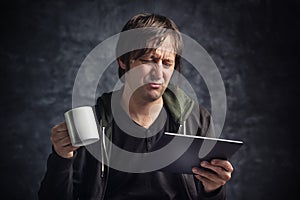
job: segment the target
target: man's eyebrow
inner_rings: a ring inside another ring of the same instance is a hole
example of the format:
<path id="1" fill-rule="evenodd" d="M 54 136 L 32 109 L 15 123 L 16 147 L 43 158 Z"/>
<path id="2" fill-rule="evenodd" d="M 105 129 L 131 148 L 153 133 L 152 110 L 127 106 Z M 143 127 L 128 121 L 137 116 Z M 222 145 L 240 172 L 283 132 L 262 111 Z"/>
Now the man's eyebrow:
<path id="1" fill-rule="evenodd" d="M 163 58 L 163 60 L 170 61 L 174 61 L 174 59 L 169 57 L 173 57 L 170 55 L 171 56 L 166 56 L 165 58 L 162 56 L 160 56 L 154 53 L 147 53 L 141 56 L 142 57 L 149 57 L 153 59 L 154 57 L 154 59 L 159 58 Z"/>
<path id="2" fill-rule="evenodd" d="M 163 60 L 166 60 L 164 61 L 171 62 L 175 62 L 175 59 L 171 59 L 167 58 Z"/>

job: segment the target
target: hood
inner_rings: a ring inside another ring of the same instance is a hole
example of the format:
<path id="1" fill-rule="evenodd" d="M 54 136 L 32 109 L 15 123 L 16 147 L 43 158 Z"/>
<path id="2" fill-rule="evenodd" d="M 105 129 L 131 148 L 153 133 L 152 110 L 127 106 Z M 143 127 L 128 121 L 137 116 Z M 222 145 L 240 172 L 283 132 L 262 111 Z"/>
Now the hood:
<path id="1" fill-rule="evenodd" d="M 175 122 L 180 124 L 187 119 L 187 118 L 192 111 L 195 103 L 194 102 L 189 96 L 187 96 L 183 90 L 171 84 L 169 84 L 163 95 L 164 105 L 165 106 L 167 107 L 169 111 L 171 116 Z M 112 93 L 106 93 L 99 97 L 96 103 L 102 105 L 103 111 L 100 115 L 100 113 L 98 113 L 105 122 L 107 123 L 102 125 L 106 126 L 112 122 L 111 99 Z M 121 90 L 117 91 L 115 91 L 121 95 L 122 93 L 123 88 Z"/>
<path id="2" fill-rule="evenodd" d="M 185 121 L 193 109 L 194 105 L 194 101 L 188 96 L 186 95 L 184 91 L 177 87 L 173 85 L 169 84 L 168 88 L 165 91 L 163 95 L 164 102 L 166 107 L 169 109 L 171 116 L 174 120 L 176 122 L 180 124 L 181 124 L 181 122 Z"/>

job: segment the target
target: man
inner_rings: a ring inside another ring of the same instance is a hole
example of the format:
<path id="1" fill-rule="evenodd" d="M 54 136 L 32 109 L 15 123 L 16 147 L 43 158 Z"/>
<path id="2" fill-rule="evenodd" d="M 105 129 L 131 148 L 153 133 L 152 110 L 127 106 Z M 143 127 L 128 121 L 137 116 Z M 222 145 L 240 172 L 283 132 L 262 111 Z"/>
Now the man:
<path id="1" fill-rule="evenodd" d="M 115 98 L 111 93 L 105 94 L 97 100 L 96 109 L 100 123 L 106 130 L 106 134 L 114 144 L 128 151 L 143 153 L 152 151 L 164 132 L 179 132 L 183 124 L 185 129 L 193 129 L 200 135 L 210 136 L 214 135 L 211 117 L 204 108 L 196 106 L 191 99 L 176 87 L 169 85 L 170 80 L 175 70 L 180 72 L 181 66 L 180 53 L 182 44 L 180 35 L 177 27 L 171 20 L 163 16 L 152 14 L 138 14 L 129 20 L 122 31 L 132 30 L 138 28 L 156 28 L 160 31 L 142 30 L 142 36 L 145 47 L 133 50 L 124 54 L 120 49 L 133 41 L 125 37 L 120 37 L 117 48 L 117 53 L 119 68 L 119 76 L 124 82 L 123 88 L 115 93 Z M 233 168 L 229 161 L 216 159 L 209 162 L 205 161 L 200 164 L 202 168 L 192 168 L 193 174 L 173 174 L 157 171 L 142 173 L 133 173 L 122 171 L 105 166 L 87 151 L 86 147 L 73 147 L 69 137 L 66 125 L 64 122 L 53 127 L 51 131 L 51 139 L 53 146 L 53 151 L 48 160 L 47 171 L 39 189 L 39 199 L 155 199 L 226 199 L 225 184 L 230 179 Z M 133 123 L 145 137 L 133 137 L 125 126 L 118 123 L 118 116 L 127 124 Z M 150 129 L 156 133 L 148 135 Z M 118 115 L 114 115 L 113 110 L 117 110 Z M 111 155 L 110 160 L 117 159 Z M 114 101 L 113 108 L 109 105 Z M 126 162 L 135 161 L 130 159 Z"/>

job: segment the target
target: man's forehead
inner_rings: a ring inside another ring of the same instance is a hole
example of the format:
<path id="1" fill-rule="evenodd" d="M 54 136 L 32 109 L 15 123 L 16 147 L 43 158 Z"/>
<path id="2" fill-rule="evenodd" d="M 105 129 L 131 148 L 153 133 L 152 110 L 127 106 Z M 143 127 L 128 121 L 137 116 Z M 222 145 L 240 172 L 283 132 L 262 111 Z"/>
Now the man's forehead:
<path id="1" fill-rule="evenodd" d="M 166 37 L 155 38 L 155 39 L 149 41 L 147 45 L 147 48 L 150 48 L 157 49 L 155 50 L 162 53 L 163 52 L 171 54 L 176 54 L 176 47 L 174 39 L 170 36 L 166 36 Z M 159 40 L 161 41 L 158 41 Z"/>
<path id="2" fill-rule="evenodd" d="M 175 54 L 174 50 L 170 49 L 158 48 L 144 54 L 143 56 L 156 57 L 168 59 L 175 59 L 176 53 Z"/>

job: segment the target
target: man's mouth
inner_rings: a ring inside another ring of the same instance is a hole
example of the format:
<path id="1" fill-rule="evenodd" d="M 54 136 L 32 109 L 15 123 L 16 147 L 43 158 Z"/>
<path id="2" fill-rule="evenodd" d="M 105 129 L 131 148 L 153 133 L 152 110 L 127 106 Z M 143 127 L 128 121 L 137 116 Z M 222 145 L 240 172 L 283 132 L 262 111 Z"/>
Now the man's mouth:
<path id="1" fill-rule="evenodd" d="M 149 86 L 154 89 L 158 89 L 162 84 L 163 83 L 158 83 L 152 82 L 147 84 L 149 85 Z"/>

